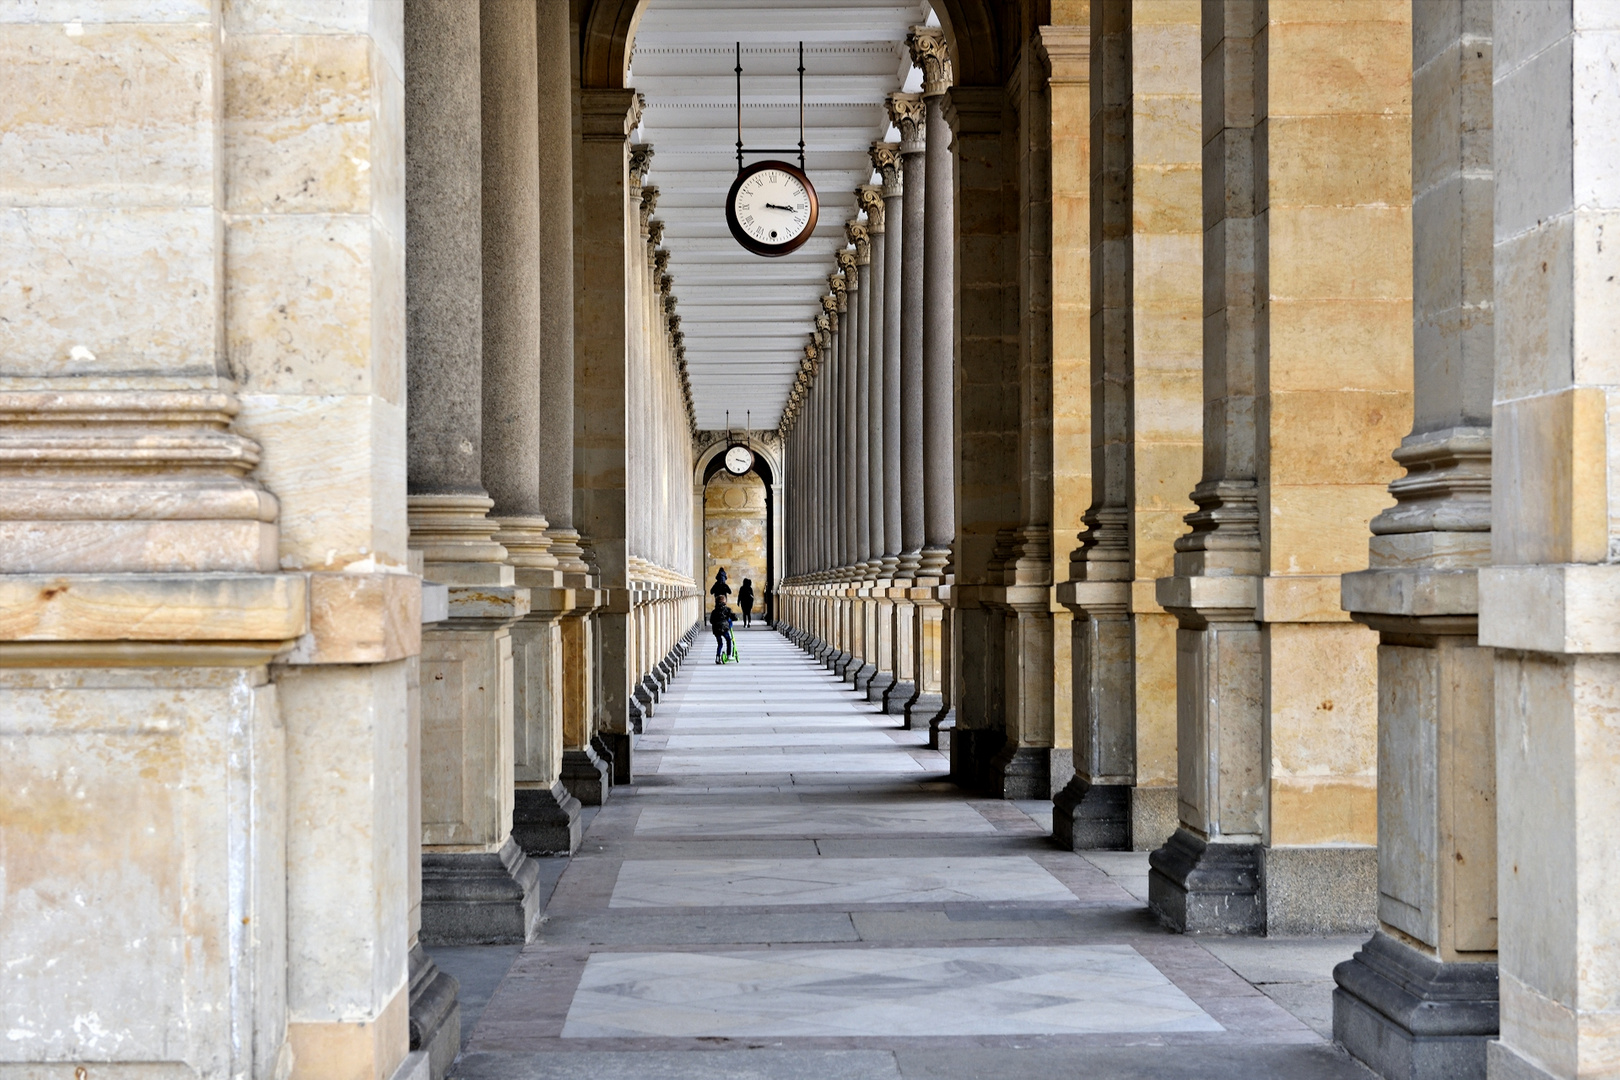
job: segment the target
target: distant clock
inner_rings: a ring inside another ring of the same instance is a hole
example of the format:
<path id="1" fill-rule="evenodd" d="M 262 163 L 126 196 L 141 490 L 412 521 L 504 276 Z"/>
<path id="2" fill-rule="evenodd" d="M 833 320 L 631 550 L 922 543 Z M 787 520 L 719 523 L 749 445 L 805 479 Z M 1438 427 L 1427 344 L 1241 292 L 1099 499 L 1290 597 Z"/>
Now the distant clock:
<path id="1" fill-rule="evenodd" d="M 739 476 L 746 474 L 752 467 L 754 459 L 752 452 L 745 446 L 735 445 L 728 449 L 724 457 L 724 465 L 731 474 Z"/>
<path id="2" fill-rule="evenodd" d="M 780 257 L 793 252 L 807 240 L 815 228 L 819 206 L 817 196 L 809 177 L 799 168 L 777 159 L 755 162 L 740 171 L 727 196 L 726 213 L 728 227 L 739 244 L 752 253 L 767 257 Z"/>

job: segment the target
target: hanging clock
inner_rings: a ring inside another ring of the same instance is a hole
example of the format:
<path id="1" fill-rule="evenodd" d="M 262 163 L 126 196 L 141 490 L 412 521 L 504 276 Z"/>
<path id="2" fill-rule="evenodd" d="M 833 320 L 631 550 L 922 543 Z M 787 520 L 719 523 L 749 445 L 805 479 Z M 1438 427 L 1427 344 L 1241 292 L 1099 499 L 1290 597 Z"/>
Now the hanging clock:
<path id="1" fill-rule="evenodd" d="M 724 458 L 724 465 L 730 473 L 737 476 L 745 475 L 752 467 L 754 462 L 754 455 L 748 447 L 740 445 L 733 445 L 726 452 Z"/>
<path id="2" fill-rule="evenodd" d="M 802 169 L 781 160 L 764 160 L 740 169 L 728 195 L 726 205 L 727 224 L 738 243 L 752 253 L 767 257 L 785 256 L 800 247 L 811 235 L 816 225 L 819 207 L 816 192 L 809 178 Z"/>

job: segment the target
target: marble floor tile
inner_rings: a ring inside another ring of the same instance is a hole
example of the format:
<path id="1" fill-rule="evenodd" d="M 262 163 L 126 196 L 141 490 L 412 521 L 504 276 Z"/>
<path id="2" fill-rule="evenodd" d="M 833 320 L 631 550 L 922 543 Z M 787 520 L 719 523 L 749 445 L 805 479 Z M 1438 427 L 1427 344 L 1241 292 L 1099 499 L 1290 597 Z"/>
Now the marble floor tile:
<path id="1" fill-rule="evenodd" d="M 620 868 L 610 907 L 664 907 L 979 902 L 1077 902 L 1072 892 L 1027 855 L 990 857 L 661 860 L 626 860 Z"/>
<path id="2" fill-rule="evenodd" d="M 904 752 L 889 752 L 866 755 L 843 753 L 810 754 L 806 753 L 684 754 L 665 752 L 656 770 L 660 774 L 794 773 L 801 772 L 830 773 L 888 773 L 925 771 L 923 764 Z"/>
<path id="3" fill-rule="evenodd" d="M 800 836 L 852 835 L 857 837 L 889 834 L 994 835 L 997 831 L 982 816 L 964 805 L 946 803 L 907 807 L 864 804 L 743 808 L 729 807 L 652 807 L 642 811 L 636 827 L 637 837 L 702 835 L 708 837 Z"/>
<path id="4" fill-rule="evenodd" d="M 562 1031 L 563 1038 L 644 1036 L 727 1037 L 929 1035 L 979 1035 L 1218 1032 L 1224 1029 L 1131 947 L 1123 945 L 766 950 L 690 953 L 596 953 L 588 961 Z"/>
<path id="5" fill-rule="evenodd" d="M 892 747 L 896 742 L 880 730 L 865 729 L 823 731 L 818 730 L 743 732 L 702 734 L 686 733 L 689 729 L 683 726 L 668 736 L 665 745 L 668 750 L 695 750 L 767 747 L 830 747 L 867 746 Z"/>

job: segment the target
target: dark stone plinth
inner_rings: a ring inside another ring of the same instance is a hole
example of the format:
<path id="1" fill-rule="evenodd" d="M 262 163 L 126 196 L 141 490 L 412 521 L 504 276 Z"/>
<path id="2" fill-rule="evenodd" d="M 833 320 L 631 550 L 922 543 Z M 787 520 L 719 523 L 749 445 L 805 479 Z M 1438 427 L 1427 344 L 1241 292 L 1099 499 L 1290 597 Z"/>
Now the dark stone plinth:
<path id="1" fill-rule="evenodd" d="M 410 951 L 408 959 L 409 1005 L 409 1049 L 426 1053 L 432 1080 L 443 1080 L 460 1049 L 461 1020 L 457 981 L 438 967 L 418 943 Z"/>
<path id="2" fill-rule="evenodd" d="M 926 731 L 931 720 L 944 709 L 943 695 L 936 693 L 929 693 L 914 691 L 912 697 L 905 703 L 903 728 L 907 730 L 917 729 Z"/>
<path id="3" fill-rule="evenodd" d="M 578 847 L 581 836 L 580 816 L 582 803 L 559 781 L 548 789 L 520 788 L 515 791 L 512 836 L 527 855 L 571 854 Z"/>
<path id="4" fill-rule="evenodd" d="M 611 784 L 611 762 L 603 759 L 594 745 L 578 750 L 565 750 L 560 772 L 562 784 L 580 804 L 590 806 L 603 805 L 610 792 Z"/>
<path id="5" fill-rule="evenodd" d="M 952 736 L 956 728 L 956 713 L 954 709 L 947 709 L 936 715 L 929 723 L 929 748 L 946 754 L 950 754 Z"/>
<path id="6" fill-rule="evenodd" d="M 611 763 L 611 780 L 614 785 L 626 785 L 632 783 L 632 737 L 630 733 L 602 732 L 593 737 L 593 742 L 600 740 L 607 752 L 600 755 Z"/>
<path id="7" fill-rule="evenodd" d="M 1130 786 L 1093 784 L 1076 775 L 1054 798 L 1052 837 L 1058 845 L 1068 850 L 1129 850 L 1131 846 Z"/>
<path id="8" fill-rule="evenodd" d="M 964 728 L 958 724 L 952 735 L 950 749 L 950 778 L 957 785 L 976 792 L 984 790 L 989 763 L 1003 747 L 1006 741 L 1005 733 L 1000 728 Z"/>
<path id="9" fill-rule="evenodd" d="M 853 675 L 846 675 L 846 679 L 852 683 L 856 691 L 864 694 L 871 680 L 877 673 L 876 665 L 868 661 L 863 660 L 858 668 L 852 668 Z"/>
<path id="10" fill-rule="evenodd" d="M 652 705 L 661 700 L 662 688 L 656 679 L 650 673 L 642 679 L 640 686 L 647 694 L 648 702 L 647 715 L 653 715 Z"/>
<path id="11" fill-rule="evenodd" d="M 1149 907 L 1164 925 L 1179 932 L 1221 934 L 1263 934 L 1266 928 L 1264 903 L 1260 887 L 1259 844 L 1209 843 L 1179 826 L 1169 840 L 1150 855 Z"/>
<path id="12" fill-rule="evenodd" d="M 1353 957 L 1336 966 L 1333 1017 L 1334 1039 L 1385 1080 L 1484 1080 L 1486 1073 L 1486 1046 L 1499 1030 L 1498 972 L 1496 963 L 1444 963 L 1378 931 Z"/>
<path id="13" fill-rule="evenodd" d="M 422 927 L 419 937 L 424 946 L 523 943 L 533 939 L 540 922 L 539 868 L 510 837 L 498 853 L 454 853 L 424 852 L 422 859 Z"/>
<path id="14" fill-rule="evenodd" d="M 987 765 L 983 781 L 985 792 L 992 797 L 1006 799 L 1046 799 L 1051 797 L 1050 781 L 1051 775 L 1050 748 L 1017 746 L 1006 743 Z"/>
<path id="15" fill-rule="evenodd" d="M 892 672 L 876 671 L 868 682 L 865 689 L 865 694 L 868 701 L 881 703 L 885 694 L 893 684 L 894 677 Z"/>
<path id="16" fill-rule="evenodd" d="M 884 693 L 882 700 L 882 712 L 891 715 L 904 715 L 906 705 L 915 697 L 917 690 L 914 683 L 902 681 L 896 681 L 891 683 L 889 687 Z"/>

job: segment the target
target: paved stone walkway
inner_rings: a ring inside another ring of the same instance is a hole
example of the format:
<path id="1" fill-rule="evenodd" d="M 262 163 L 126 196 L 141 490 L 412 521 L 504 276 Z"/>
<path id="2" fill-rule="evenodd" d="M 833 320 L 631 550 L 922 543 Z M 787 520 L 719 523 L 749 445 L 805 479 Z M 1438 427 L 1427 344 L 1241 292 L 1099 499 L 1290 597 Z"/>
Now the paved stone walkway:
<path id="1" fill-rule="evenodd" d="M 1370 1076 L 1324 1041 L 1330 965 L 1354 950 L 1357 940 L 1209 942 L 1163 933 L 1145 912 L 1145 856 L 1126 852 L 1083 857 L 1053 847 L 1040 805 L 970 799 L 942 779 L 947 763 L 772 631 L 739 632 L 740 665 L 714 666 L 703 639 L 638 745 L 637 784 L 615 790 L 571 860 L 560 860 L 541 941 L 520 950 L 444 950 L 435 957 L 463 981 L 469 1022 L 456 1075 L 467 1080 L 739 1080 L 927 1078 L 1292 1078 L 1322 1080 Z"/>

